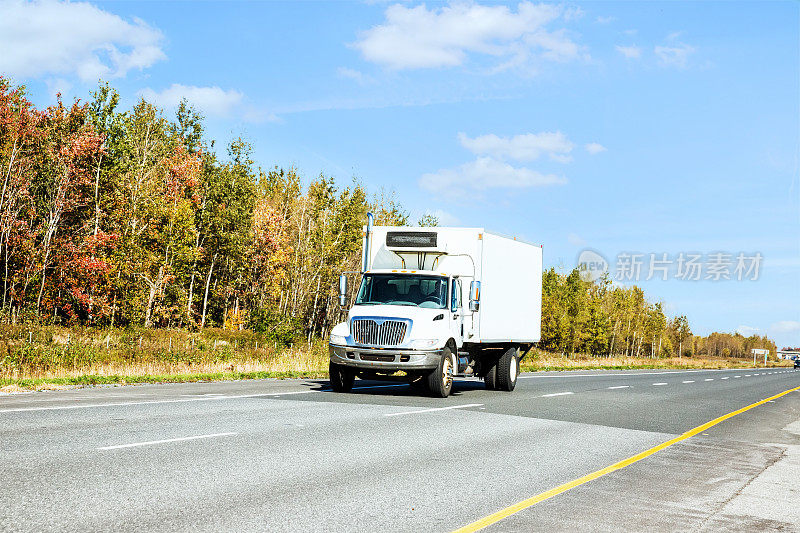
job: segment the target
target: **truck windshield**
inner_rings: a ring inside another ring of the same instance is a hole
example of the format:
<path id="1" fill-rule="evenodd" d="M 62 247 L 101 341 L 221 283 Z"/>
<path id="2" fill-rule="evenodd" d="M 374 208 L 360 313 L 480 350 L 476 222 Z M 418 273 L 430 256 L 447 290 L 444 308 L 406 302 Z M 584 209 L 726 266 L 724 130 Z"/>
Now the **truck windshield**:
<path id="1" fill-rule="evenodd" d="M 364 276 L 355 304 L 360 305 L 375 305 L 379 304 L 417 306 L 422 308 L 445 309 L 447 301 L 447 278 L 436 276 L 427 276 L 392 274 L 369 274 Z"/>

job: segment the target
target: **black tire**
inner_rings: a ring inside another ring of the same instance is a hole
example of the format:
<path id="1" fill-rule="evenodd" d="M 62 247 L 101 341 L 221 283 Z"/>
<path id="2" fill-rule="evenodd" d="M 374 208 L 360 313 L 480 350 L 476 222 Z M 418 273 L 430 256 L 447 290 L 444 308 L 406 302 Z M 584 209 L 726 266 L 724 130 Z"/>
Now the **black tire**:
<path id="1" fill-rule="evenodd" d="M 452 354 L 450 349 L 446 346 L 440 358 L 439 364 L 436 369 L 423 378 L 426 383 L 426 388 L 430 395 L 435 397 L 446 398 L 451 393 L 453 385 L 453 377 Z"/>
<path id="2" fill-rule="evenodd" d="M 519 373 L 519 360 L 517 356 L 518 347 L 512 347 L 507 350 L 499 360 L 495 367 L 496 371 L 496 380 L 497 390 L 509 392 L 514 390 Z"/>
<path id="3" fill-rule="evenodd" d="M 329 369 L 330 383 L 333 391 L 342 393 L 351 391 L 355 380 L 355 372 L 349 368 L 330 362 Z"/>
<path id="4" fill-rule="evenodd" d="M 497 390 L 497 363 L 494 363 L 490 369 L 487 373 L 484 378 L 485 385 L 487 390 Z"/>

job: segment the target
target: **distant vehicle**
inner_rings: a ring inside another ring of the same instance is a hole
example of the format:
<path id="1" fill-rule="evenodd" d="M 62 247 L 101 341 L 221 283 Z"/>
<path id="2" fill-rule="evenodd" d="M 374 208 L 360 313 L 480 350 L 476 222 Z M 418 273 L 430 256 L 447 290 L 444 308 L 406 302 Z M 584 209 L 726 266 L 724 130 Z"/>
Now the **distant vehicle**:
<path id="1" fill-rule="evenodd" d="M 796 369 L 800 368 L 800 358 L 795 358 L 794 363 L 794 368 Z"/>
<path id="2" fill-rule="evenodd" d="M 331 386 L 337 393 L 351 390 L 355 378 L 403 380 L 420 384 L 433 396 L 446 397 L 451 393 L 454 376 L 475 376 L 483 378 L 488 389 L 510 391 L 515 388 L 521 360 L 541 336 L 542 247 L 477 228 L 425 228 L 374 226 L 369 213 L 363 241 L 363 267 L 360 273 L 360 285 L 346 321 L 334 327 L 329 340 Z M 339 298 L 341 307 L 347 306 L 348 285 L 346 273 L 340 277 Z"/>

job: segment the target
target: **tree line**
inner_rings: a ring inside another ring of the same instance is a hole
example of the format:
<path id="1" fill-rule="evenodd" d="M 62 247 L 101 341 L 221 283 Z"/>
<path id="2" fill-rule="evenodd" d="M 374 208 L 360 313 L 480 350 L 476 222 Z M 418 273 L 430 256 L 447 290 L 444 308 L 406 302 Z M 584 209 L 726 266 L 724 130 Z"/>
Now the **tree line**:
<path id="1" fill-rule="evenodd" d="M 0 317 L 5 322 L 31 321 L 69 325 L 194 329 L 212 326 L 265 332 L 286 343 L 325 334 L 343 316 L 336 300 L 336 279 L 341 272 L 359 270 L 362 230 L 367 211 L 375 212 L 377 224 L 406 225 L 413 223 L 408 212 L 389 193 L 370 194 L 359 180 L 340 188 L 331 177 L 321 175 L 307 182 L 295 169 L 260 168 L 252 158 L 252 147 L 241 138 L 227 144 L 224 158 L 217 154 L 214 141 L 206 138 L 202 115 L 183 100 L 172 118 L 144 99 L 126 111 L 120 108 L 120 95 L 107 84 L 101 84 L 87 102 L 62 102 L 37 110 L 24 90 L 0 76 L 0 274 L 2 278 Z M 752 346 L 768 343 L 768 339 L 715 334 L 703 340 L 692 336 L 686 317 L 667 318 L 660 303 L 650 304 L 639 287 L 614 287 L 607 279 L 588 283 L 576 271 L 565 275 L 550 269 L 543 276 L 543 348 L 556 352 L 636 356 L 705 353 L 738 355 Z M 437 225 L 436 218 L 428 215 L 415 222 L 421 226 Z"/>
<path id="2" fill-rule="evenodd" d="M 752 348 L 765 348 L 775 355 L 776 345 L 769 337 L 756 335 L 745 337 L 738 333 L 713 333 L 706 337 L 693 335 L 687 316 L 667 317 L 661 302 L 649 302 L 639 286 L 614 286 L 607 275 L 595 281 L 587 280 L 577 268 L 565 275 L 551 268 L 543 273 L 542 318 L 542 348 L 548 351 L 565 354 L 580 353 L 596 355 L 635 357 L 678 357 L 700 355 L 727 357 L 749 357 Z"/>
<path id="3" fill-rule="evenodd" d="M 88 102 L 65 105 L 59 97 L 57 104 L 38 111 L 26 96 L 25 89 L 0 78 L 0 165 L 3 183 L 0 192 L 0 270 L 3 274 L 1 312 L 6 321 L 32 320 L 70 325 L 199 328 L 209 326 L 258 329 L 289 337 L 324 332 L 331 326 L 332 288 L 337 274 L 358 264 L 363 220 L 370 209 L 383 224 L 408 224 L 409 216 L 389 194 L 371 197 L 359 181 L 340 189 L 332 178 L 321 175 L 306 185 L 294 169 L 260 169 L 254 164 L 251 146 L 240 138 L 227 145 L 225 159 L 218 157 L 203 131 L 203 116 L 184 101 L 172 119 L 143 99 L 130 110 L 120 110 L 120 95 L 108 85 L 101 85 Z"/>

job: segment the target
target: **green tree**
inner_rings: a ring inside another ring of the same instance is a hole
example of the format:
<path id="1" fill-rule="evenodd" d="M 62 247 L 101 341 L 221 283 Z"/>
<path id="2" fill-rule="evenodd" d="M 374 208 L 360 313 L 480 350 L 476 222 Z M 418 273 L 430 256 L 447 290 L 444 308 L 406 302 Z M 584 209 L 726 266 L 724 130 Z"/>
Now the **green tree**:
<path id="1" fill-rule="evenodd" d="M 435 227 L 439 226 L 439 218 L 435 215 L 428 213 L 419 218 L 417 225 L 420 227 Z"/>
<path id="2" fill-rule="evenodd" d="M 684 352 L 684 344 L 692 335 L 691 329 L 690 329 L 687 317 L 684 314 L 673 318 L 670 327 L 673 337 L 678 345 L 678 354 L 679 358 L 683 356 Z"/>
<path id="3" fill-rule="evenodd" d="M 198 230 L 202 247 L 201 267 L 204 273 L 204 291 L 200 327 L 205 327 L 210 303 L 219 324 L 223 323 L 228 307 L 232 304 L 237 309 L 241 294 L 238 289 L 244 281 L 242 277 L 246 267 L 243 263 L 251 235 L 252 218 L 256 197 L 256 176 L 251 157 L 252 147 L 241 139 L 231 143 L 228 148 L 229 162 L 222 165 L 212 165 L 203 172 L 202 205 L 198 218 Z"/>

